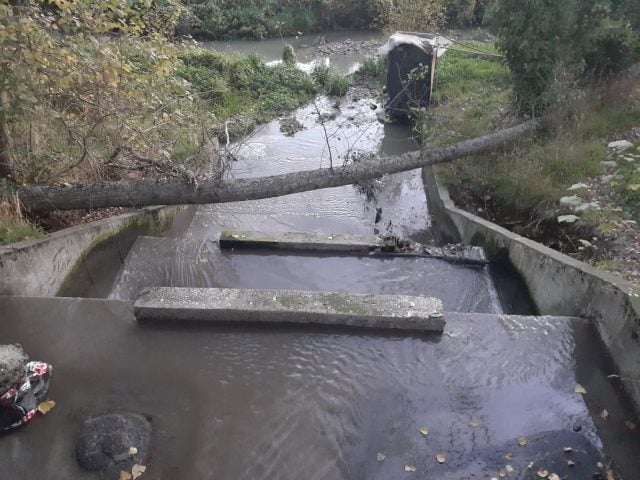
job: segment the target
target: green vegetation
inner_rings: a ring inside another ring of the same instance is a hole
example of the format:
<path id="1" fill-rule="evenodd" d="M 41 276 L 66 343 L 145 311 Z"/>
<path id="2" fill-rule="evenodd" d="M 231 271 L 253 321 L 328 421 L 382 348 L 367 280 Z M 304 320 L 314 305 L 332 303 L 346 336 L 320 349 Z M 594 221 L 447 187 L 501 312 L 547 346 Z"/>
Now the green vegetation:
<path id="1" fill-rule="evenodd" d="M 564 227 L 556 222 L 559 215 L 574 213 L 560 200 L 574 194 L 566 189 L 575 184 L 599 176 L 602 171 L 601 161 L 607 158 L 606 139 L 616 132 L 623 132 L 640 124 L 640 90 L 634 79 L 621 78 L 586 84 L 574 92 L 575 101 L 563 105 L 563 113 L 550 114 L 554 124 L 544 136 L 520 140 L 515 146 L 497 153 L 462 159 L 438 169 L 458 204 L 516 229 L 521 233 L 543 240 L 552 232 L 564 228 L 563 235 L 571 234 L 580 239 L 586 230 L 605 225 L 612 218 L 605 209 L 578 215 L 579 221 Z M 488 58 L 477 58 L 452 50 L 442 58 L 436 71 L 435 105 L 416 123 L 416 129 L 425 143 L 439 146 L 478 136 L 520 122 L 511 112 L 510 72 L 499 62 Z M 636 164 L 622 161 L 612 178 L 629 213 L 637 218 L 640 183 Z M 490 49 L 476 44 L 476 48 Z"/>
<path id="2" fill-rule="evenodd" d="M 301 105 L 323 87 L 332 94 L 343 94 L 349 81 L 332 73 L 326 86 L 318 86 L 311 76 L 289 65 L 269 67 L 257 56 L 241 57 L 203 50 L 189 43 L 173 43 L 171 37 L 183 8 L 177 0 L 109 0 L 102 2 L 54 0 L 45 4 L 37 0 L 23 0 L 18 7 L 0 3 L 0 180 L 10 184 L 87 182 L 152 177 L 181 176 L 190 180 L 205 168 L 209 174 L 223 175 L 224 163 L 217 171 L 211 171 L 212 160 L 220 159 L 217 136 L 231 117 L 242 115 L 250 125 Z M 2 210 L 2 241 L 36 236 L 40 229 L 30 226 L 18 209 Z"/>
<path id="3" fill-rule="evenodd" d="M 26 219 L 15 201 L 2 201 L 0 204 L 0 245 L 8 244 L 23 240 L 35 239 L 41 237 L 45 234 L 42 229 L 34 225 Z"/>
<path id="4" fill-rule="evenodd" d="M 384 85 L 386 82 L 387 72 L 388 66 L 387 57 L 372 58 L 364 60 L 364 61 L 356 73 L 358 76 L 374 80 L 377 84 Z"/>
<path id="5" fill-rule="evenodd" d="M 550 105 L 562 100 L 574 82 L 586 74 L 607 74 L 623 70 L 640 57 L 640 38 L 637 18 L 635 31 L 628 19 L 638 11 L 637 2 L 602 0 L 578 0 L 560 2 L 549 0 L 535 0 L 524 2 L 517 0 L 495 0 L 490 11 L 490 25 L 498 37 L 497 46 L 505 55 L 512 72 L 513 80 L 514 102 L 520 113 L 533 116 L 541 113 Z"/>
<path id="6" fill-rule="evenodd" d="M 442 25 L 445 20 L 449 26 L 478 25 L 482 20 L 488 0 L 241 0 L 186 0 L 186 12 L 182 16 L 177 28 L 178 34 L 191 34 L 197 37 L 212 39 L 247 38 L 269 38 L 305 34 L 339 28 L 403 30 L 429 30 Z"/>

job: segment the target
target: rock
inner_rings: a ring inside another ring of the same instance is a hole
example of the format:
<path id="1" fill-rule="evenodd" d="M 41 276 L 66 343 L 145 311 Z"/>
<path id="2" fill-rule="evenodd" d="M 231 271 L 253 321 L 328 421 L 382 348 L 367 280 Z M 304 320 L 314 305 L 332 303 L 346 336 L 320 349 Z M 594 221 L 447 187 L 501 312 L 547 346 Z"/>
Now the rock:
<path id="1" fill-rule="evenodd" d="M 25 375 L 25 366 L 29 359 L 19 344 L 12 345 L 0 345 L 0 395 L 6 393 L 10 388 L 23 383 Z"/>
<path id="2" fill-rule="evenodd" d="M 620 151 L 623 151 L 633 147 L 633 143 L 630 142 L 626 140 L 619 140 L 621 141 L 616 141 L 608 143 L 608 148 L 613 149 Z"/>
<path id="3" fill-rule="evenodd" d="M 103 472 L 104 478 L 118 480 L 121 470 L 130 471 L 134 464 L 142 464 L 148 452 L 152 430 L 152 426 L 145 416 L 133 413 L 123 412 L 108 414 L 90 418 L 84 422 L 76 444 L 76 457 L 80 465 L 86 470 Z M 132 447 L 138 450 L 134 458 L 129 452 Z"/>

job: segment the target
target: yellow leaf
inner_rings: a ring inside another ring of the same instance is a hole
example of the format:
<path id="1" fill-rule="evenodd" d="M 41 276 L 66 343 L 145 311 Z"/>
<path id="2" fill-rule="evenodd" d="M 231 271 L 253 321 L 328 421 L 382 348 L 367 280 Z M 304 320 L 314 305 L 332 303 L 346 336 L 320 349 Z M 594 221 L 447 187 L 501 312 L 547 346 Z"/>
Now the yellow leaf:
<path id="1" fill-rule="evenodd" d="M 574 391 L 579 394 L 586 394 L 587 392 L 585 388 L 582 385 L 578 384 L 577 384 Z"/>
<path id="2" fill-rule="evenodd" d="M 145 472 L 147 467 L 142 465 L 135 464 L 132 468 L 132 480 L 135 480 L 141 476 Z"/>
<path id="3" fill-rule="evenodd" d="M 419 429 L 420 433 L 424 436 L 427 436 L 429 433 L 428 427 L 424 426 Z"/>
<path id="4" fill-rule="evenodd" d="M 640 190 L 640 184 L 629 184 L 627 188 L 632 191 L 636 191 Z"/>
<path id="5" fill-rule="evenodd" d="M 52 400 L 48 400 L 40 403 L 37 408 L 38 410 L 41 414 L 45 415 L 51 410 L 55 407 L 56 403 Z"/>
<path id="6" fill-rule="evenodd" d="M 537 473 L 538 477 L 543 478 L 547 478 L 549 474 L 549 473 L 547 470 L 541 469 L 537 471 Z"/>
<path id="7" fill-rule="evenodd" d="M 608 470 L 607 473 L 607 480 L 615 480 L 615 478 L 612 470 Z"/>
<path id="8" fill-rule="evenodd" d="M 125 471 L 120 471 L 120 475 L 119 480 L 132 480 L 132 476 L 129 472 Z"/>
<path id="9" fill-rule="evenodd" d="M 513 453 L 509 452 L 504 455 L 505 459 L 510 460 L 514 459 L 513 458 Z"/>
<path id="10" fill-rule="evenodd" d="M 444 452 L 441 452 L 436 455 L 436 457 L 437 461 L 441 464 L 445 463 L 446 459 L 446 456 Z"/>
<path id="11" fill-rule="evenodd" d="M 518 439 L 518 445 L 523 446 L 527 445 L 527 440 L 524 436 L 520 436 Z"/>
<path id="12" fill-rule="evenodd" d="M 404 469 L 406 473 L 407 472 L 416 472 L 416 467 L 412 465 L 405 465 Z"/>
<path id="13" fill-rule="evenodd" d="M 548 480 L 560 480 L 560 478 L 556 473 L 552 473 L 548 476 Z"/>
<path id="14" fill-rule="evenodd" d="M 135 447 L 130 447 L 129 450 L 129 455 L 132 456 L 136 455 L 138 453 L 138 449 Z"/>

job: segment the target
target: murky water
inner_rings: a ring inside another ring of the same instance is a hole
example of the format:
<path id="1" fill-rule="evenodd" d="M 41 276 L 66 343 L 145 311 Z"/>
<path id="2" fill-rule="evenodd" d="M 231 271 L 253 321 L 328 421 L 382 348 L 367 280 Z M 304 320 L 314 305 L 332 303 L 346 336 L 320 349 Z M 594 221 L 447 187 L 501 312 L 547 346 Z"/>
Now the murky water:
<path id="1" fill-rule="evenodd" d="M 136 325 L 129 303 L 114 301 L 45 299 L 27 303 L 11 298 L 0 300 L 9 320 L 0 323 L 0 339 L 22 343 L 33 357 L 52 363 L 56 370 L 50 396 L 59 402 L 55 412 L 13 435 L 0 438 L 0 470 L 19 478 L 32 478 L 34 464 L 41 478 L 92 478 L 78 469 L 71 455 L 74 433 L 85 416 L 120 409 L 142 412 L 152 417 L 156 434 L 146 479 L 293 479 L 333 480 L 409 478 L 485 479 L 497 475 L 508 451 L 522 456 L 512 462 L 521 470 L 528 462 L 571 444 L 589 453 L 578 472 L 588 479 L 596 465 L 592 449 L 604 446 L 631 480 L 640 468 L 640 459 L 632 454 L 640 445 L 638 435 L 618 427 L 631 417 L 628 405 L 607 376 L 611 371 L 592 327 L 584 320 L 450 314 L 444 336 L 417 336 L 328 329 L 187 328 Z M 223 229 L 368 234 L 387 230 L 428 242 L 431 237 L 429 215 L 419 171 L 388 176 L 375 183 L 373 198 L 352 185 L 278 198 L 190 208 L 167 238 L 139 237 L 110 291 L 112 299 L 132 299 L 146 286 L 215 286 L 397 293 L 440 296 L 448 311 L 501 313 L 501 306 L 488 273 L 435 260 L 220 251 L 215 240 Z M 231 172 L 236 177 L 259 176 L 334 165 L 337 169 L 357 151 L 364 154 L 401 153 L 414 148 L 406 130 L 377 123 L 372 105 L 377 101 L 367 91 L 352 90 L 343 101 L 322 97 L 294 114 L 305 129 L 291 137 L 282 133 L 277 119 L 232 147 L 238 159 Z M 576 382 L 584 383 L 595 400 L 589 408 L 608 408 L 616 423 L 595 425 L 583 397 L 573 393 Z M 529 451 L 518 447 L 516 440 L 521 434 L 530 439 Z M 440 450 L 448 456 L 444 466 L 434 460 Z M 430 428 L 426 439 L 417 431 L 422 425 Z M 404 472 L 405 464 L 416 466 L 416 473 Z M 376 208 L 382 209 L 380 222 L 375 223 Z M 251 43 L 254 50 L 266 45 Z"/>

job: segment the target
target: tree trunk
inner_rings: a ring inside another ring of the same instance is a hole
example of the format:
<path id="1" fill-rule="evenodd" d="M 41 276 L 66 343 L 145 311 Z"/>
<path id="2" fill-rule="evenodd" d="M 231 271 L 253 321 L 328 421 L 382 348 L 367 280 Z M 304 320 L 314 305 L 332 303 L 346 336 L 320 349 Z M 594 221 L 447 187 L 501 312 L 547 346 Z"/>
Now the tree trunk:
<path id="1" fill-rule="evenodd" d="M 221 182 L 206 179 L 195 185 L 179 179 L 160 181 L 118 182 L 106 182 L 68 186 L 47 185 L 41 186 L 24 186 L 13 190 L 5 189 L 0 190 L 0 198 L 16 191 L 23 206 L 35 211 L 81 209 L 115 207 L 135 207 L 155 205 L 222 203 L 275 197 L 312 190 L 341 186 L 377 178 L 385 174 L 391 174 L 455 160 L 459 158 L 492 150 L 523 135 L 542 128 L 543 123 L 539 118 L 492 134 L 465 141 L 445 148 L 414 152 L 398 156 L 381 158 L 377 160 L 363 161 L 332 169 L 327 168 L 265 177 L 232 180 Z"/>

